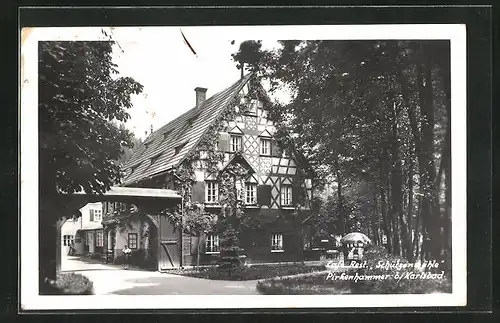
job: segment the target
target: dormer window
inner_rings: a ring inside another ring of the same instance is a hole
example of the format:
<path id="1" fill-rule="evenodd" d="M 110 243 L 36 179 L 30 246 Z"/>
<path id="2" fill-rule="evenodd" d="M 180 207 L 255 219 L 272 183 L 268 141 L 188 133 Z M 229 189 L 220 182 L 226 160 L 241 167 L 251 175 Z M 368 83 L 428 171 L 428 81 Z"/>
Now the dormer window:
<path id="1" fill-rule="evenodd" d="M 246 113 L 246 114 L 251 115 L 257 115 L 257 100 L 250 100 L 248 109 Z"/>
<path id="2" fill-rule="evenodd" d="M 162 153 L 158 154 L 152 157 L 151 160 L 151 164 L 153 164 L 158 160 L 161 155 L 161 154 Z"/>
<path id="3" fill-rule="evenodd" d="M 136 169 L 138 168 L 139 164 L 135 165 L 130 167 L 130 174 L 133 174 Z"/>
<path id="4" fill-rule="evenodd" d="M 187 122 L 188 127 L 191 127 L 194 123 L 197 117 L 198 116 L 194 116 L 194 117 L 188 119 Z"/>
<path id="5" fill-rule="evenodd" d="M 170 134 L 171 134 L 172 130 L 170 130 L 163 133 L 163 140 L 167 139 Z"/>
<path id="6" fill-rule="evenodd" d="M 174 155 L 176 155 L 183 149 L 187 142 L 184 143 L 175 147 L 174 150 Z"/>

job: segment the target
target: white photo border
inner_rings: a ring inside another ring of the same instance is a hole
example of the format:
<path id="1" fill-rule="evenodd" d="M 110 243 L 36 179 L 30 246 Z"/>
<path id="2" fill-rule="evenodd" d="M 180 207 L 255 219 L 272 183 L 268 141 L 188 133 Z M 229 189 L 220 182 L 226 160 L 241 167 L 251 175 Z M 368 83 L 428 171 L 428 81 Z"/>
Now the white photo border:
<path id="1" fill-rule="evenodd" d="M 452 211 L 452 265 L 453 271 L 452 294 L 396 295 L 255 295 L 166 295 L 138 295 L 48 296 L 38 295 L 38 247 L 34 248 L 34 241 L 39 241 L 38 230 L 38 126 L 38 41 L 75 40 L 104 40 L 100 29 L 110 27 L 34 27 L 21 29 L 20 106 L 21 162 L 20 263 L 20 301 L 22 310 L 94 310 L 117 309 L 207 309 L 284 308 L 408 307 L 467 306 L 467 243 L 466 239 L 467 189 L 467 162 L 466 55 L 466 24 L 385 24 L 380 25 L 319 25 L 255 26 L 183 26 L 184 31 L 194 28 L 209 28 L 222 37 L 242 39 L 269 40 L 288 39 L 383 40 L 424 40 L 433 39 L 450 40 L 451 60 L 451 98 L 452 112 L 451 117 Z M 174 28 L 178 30 L 178 26 L 162 27 L 116 27 L 116 29 L 127 29 L 127 40 L 134 40 L 140 28 L 160 33 L 163 28 Z M 117 41 L 126 40 L 116 36 Z"/>

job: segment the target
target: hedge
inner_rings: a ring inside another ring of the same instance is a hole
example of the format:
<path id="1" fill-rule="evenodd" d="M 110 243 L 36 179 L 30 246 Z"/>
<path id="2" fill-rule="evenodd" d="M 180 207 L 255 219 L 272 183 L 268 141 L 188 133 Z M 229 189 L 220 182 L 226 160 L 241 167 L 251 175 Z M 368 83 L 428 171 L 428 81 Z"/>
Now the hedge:
<path id="1" fill-rule="evenodd" d="M 171 273 L 186 276 L 193 277 L 216 280 L 232 280 L 237 281 L 262 279 L 274 277 L 299 274 L 325 270 L 325 266 L 309 266 L 301 264 L 291 264 L 289 265 L 255 265 L 242 267 L 229 273 L 228 271 L 217 267 L 211 267 L 195 269 L 183 269 L 168 271 Z"/>
<path id="2" fill-rule="evenodd" d="M 68 273 L 58 274 L 57 279 L 54 286 L 57 290 L 57 294 L 72 295 L 93 295 L 94 293 L 93 283 L 86 277 L 80 274 Z"/>

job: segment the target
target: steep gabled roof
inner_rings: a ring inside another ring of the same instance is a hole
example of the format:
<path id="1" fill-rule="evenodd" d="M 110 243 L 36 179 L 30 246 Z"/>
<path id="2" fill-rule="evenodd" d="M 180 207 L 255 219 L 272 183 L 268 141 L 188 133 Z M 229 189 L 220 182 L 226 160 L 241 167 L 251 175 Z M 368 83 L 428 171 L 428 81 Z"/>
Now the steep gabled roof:
<path id="1" fill-rule="evenodd" d="M 130 159 L 124 164 L 123 168 L 125 175 L 122 185 L 126 186 L 178 166 L 182 162 L 189 152 L 193 150 L 209 127 L 226 107 L 248 82 L 252 74 L 248 74 L 228 88 L 205 100 L 200 107 L 195 107 L 180 116 L 151 134 L 134 152 Z"/>

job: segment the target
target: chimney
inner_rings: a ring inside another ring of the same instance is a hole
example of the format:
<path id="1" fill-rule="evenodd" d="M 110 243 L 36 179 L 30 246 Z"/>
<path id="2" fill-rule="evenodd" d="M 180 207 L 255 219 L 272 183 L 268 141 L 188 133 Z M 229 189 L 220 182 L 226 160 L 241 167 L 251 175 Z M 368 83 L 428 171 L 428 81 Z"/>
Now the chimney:
<path id="1" fill-rule="evenodd" d="M 195 88 L 196 96 L 196 106 L 198 109 L 205 100 L 206 100 L 206 93 L 207 89 L 205 88 L 197 87 Z"/>

